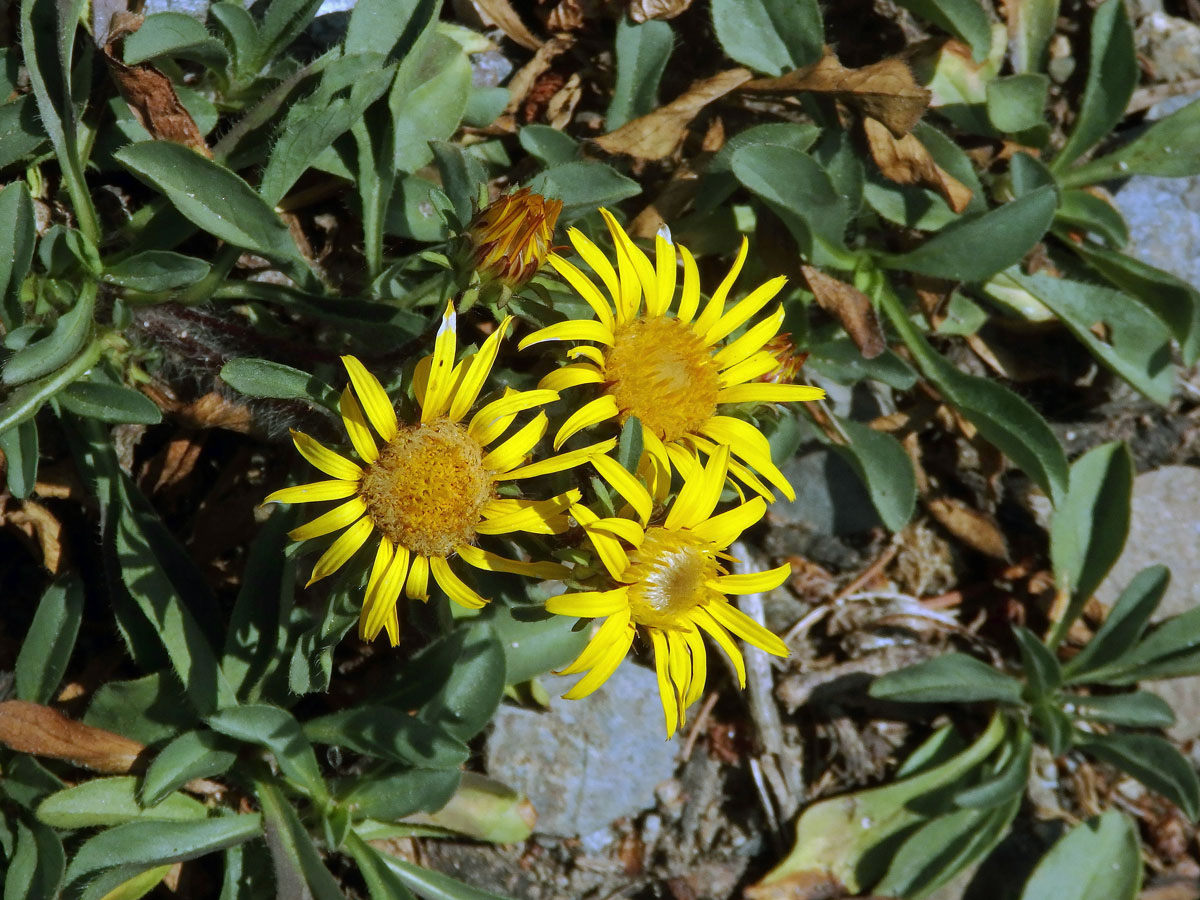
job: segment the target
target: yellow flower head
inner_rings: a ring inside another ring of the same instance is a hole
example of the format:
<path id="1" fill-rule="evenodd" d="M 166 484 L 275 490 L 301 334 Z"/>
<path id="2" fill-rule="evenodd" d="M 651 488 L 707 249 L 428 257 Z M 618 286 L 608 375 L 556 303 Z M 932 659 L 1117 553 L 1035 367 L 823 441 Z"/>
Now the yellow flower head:
<path id="1" fill-rule="evenodd" d="M 474 267 L 484 279 L 494 280 L 514 290 L 520 288 L 530 280 L 544 262 L 551 249 L 555 225 L 562 208 L 562 201 L 548 200 L 525 187 L 513 193 L 503 196 L 476 214 L 469 226 Z"/>
<path id="2" fill-rule="evenodd" d="M 477 537 L 522 532 L 557 535 L 569 527 L 565 512 L 579 496 L 578 490 L 543 501 L 498 496 L 501 483 L 569 469 L 613 448 L 613 440 L 529 464 L 525 461 L 548 427 L 544 411 L 491 450 L 521 411 L 537 408 L 558 397 L 553 390 L 508 391 L 467 418 L 490 372 L 511 317 L 504 320 L 475 353 L 456 364 L 456 315 L 451 302 L 444 313 L 432 355 L 419 361 L 412 380 L 420 414 L 418 422 L 401 422 L 379 381 L 353 356 L 342 357 L 351 381 L 340 397 L 340 410 L 349 440 L 362 464 L 325 447 L 307 435 L 293 430 L 294 444 L 303 457 L 332 479 L 274 491 L 266 501 L 292 503 L 340 500 L 346 501 L 289 533 L 294 540 L 306 540 L 345 529 L 316 562 L 309 584 L 336 572 L 374 535 L 379 537 L 360 620 L 360 636 L 371 641 L 385 628 L 393 646 L 399 639 L 397 603 L 401 589 L 409 599 L 427 599 L 430 576 L 453 601 L 477 609 L 487 601 L 454 574 L 450 560 L 455 557 L 476 568 L 546 578 L 561 578 L 567 570 L 557 563 L 519 561 L 499 556 L 475 545 Z"/>
<path id="3" fill-rule="evenodd" d="M 793 500 L 794 492 L 771 459 L 767 438 L 748 422 L 722 413 L 727 406 L 743 403 L 817 400 L 825 395 L 821 389 L 803 385 L 758 383 L 757 379 L 779 367 L 779 359 L 766 347 L 784 322 L 781 306 L 729 340 L 776 296 L 787 280 L 781 276 L 770 280 L 726 310 L 728 297 L 748 253 L 745 238 L 730 271 L 701 310 L 698 268 L 689 250 L 659 235 L 656 239 L 655 264 L 634 244 L 607 210 L 601 210 L 616 247 L 616 270 L 600 249 L 577 229 L 569 229 L 568 236 L 582 260 L 600 277 L 608 296 L 573 263 L 553 253 L 549 263 L 590 306 L 596 318 L 555 323 L 524 338 L 521 349 L 543 341 L 578 340 L 600 345 L 574 347 L 567 356 L 586 360 L 547 374 L 538 387 L 555 390 L 586 384 L 599 385 L 600 395 L 571 414 L 554 439 L 555 449 L 579 430 L 614 418 L 621 423 L 634 416 L 641 422 L 647 459 L 643 475 L 656 497 L 665 498 L 673 465 L 687 476 L 700 466 L 699 453 L 711 455 L 719 445 L 729 446 L 738 459 L 730 461 L 730 474 L 769 500 L 775 497 L 747 465 Z M 683 281 L 677 301 L 677 257 L 683 260 Z"/>
<path id="4" fill-rule="evenodd" d="M 688 479 L 661 525 L 646 527 L 625 518 L 599 518 L 584 506 L 574 505 L 570 514 L 583 526 L 614 585 L 611 589 L 563 594 L 547 602 L 548 612 L 577 617 L 606 617 L 581 655 L 560 674 L 588 671 L 564 696 L 569 699 L 583 698 L 601 685 L 624 659 L 639 629 L 653 649 L 668 738 L 684 724 L 686 708 L 701 696 L 707 676 L 706 650 L 700 632 L 705 632 L 720 645 L 734 664 L 742 688 L 745 684 L 745 663 L 729 632 L 774 655 L 787 656 L 789 651 L 780 639 L 730 604 L 726 595 L 754 593 L 779 587 L 791 573 L 789 564 L 764 572 L 730 575 L 722 564 L 727 547 L 765 514 L 766 503 L 758 496 L 727 512 L 712 515 L 728 475 L 729 447 L 721 446 L 714 451 L 699 476 Z"/>

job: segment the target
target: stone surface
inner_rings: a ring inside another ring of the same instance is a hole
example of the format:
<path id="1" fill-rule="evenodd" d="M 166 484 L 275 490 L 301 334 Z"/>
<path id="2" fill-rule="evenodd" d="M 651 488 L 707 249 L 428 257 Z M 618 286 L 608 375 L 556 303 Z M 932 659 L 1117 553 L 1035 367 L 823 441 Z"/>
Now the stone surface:
<path id="1" fill-rule="evenodd" d="M 1156 81 L 1169 82 L 1186 80 L 1200 76 L 1200 27 L 1188 20 L 1169 15 L 1158 9 L 1140 17 L 1135 32 L 1135 42 L 1140 55 L 1149 62 L 1156 77 Z"/>
<path id="2" fill-rule="evenodd" d="M 1138 572 L 1150 565 L 1163 564 L 1171 568 L 1171 579 L 1156 618 L 1180 614 L 1200 605 L 1200 468 L 1188 466 L 1169 466 L 1138 475 L 1134 483 L 1130 532 L 1123 553 L 1095 596 L 1110 606 Z M 1200 676 L 1145 683 L 1141 686 L 1158 694 L 1172 706 L 1179 721 L 1168 733 L 1180 741 L 1200 737 Z"/>
<path id="3" fill-rule="evenodd" d="M 597 692 L 580 701 L 563 700 L 559 697 L 576 679 L 547 677 L 544 683 L 554 698 L 547 713 L 503 706 L 498 711 L 487 747 L 487 773 L 527 795 L 538 812 L 537 833 L 566 837 L 585 835 L 595 844 L 596 833 L 621 816 L 632 816 L 655 805 L 654 788 L 673 774 L 678 743 L 666 741 L 656 679 L 651 671 L 626 660 Z"/>

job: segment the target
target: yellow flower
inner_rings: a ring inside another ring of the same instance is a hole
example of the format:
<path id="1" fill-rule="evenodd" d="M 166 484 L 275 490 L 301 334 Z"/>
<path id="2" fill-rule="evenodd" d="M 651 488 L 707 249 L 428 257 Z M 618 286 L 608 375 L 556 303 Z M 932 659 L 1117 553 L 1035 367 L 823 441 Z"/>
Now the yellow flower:
<path id="1" fill-rule="evenodd" d="M 296 503 L 346 499 L 342 504 L 289 533 L 294 540 L 306 540 L 345 529 L 316 562 L 309 584 L 338 571 L 374 534 L 379 538 L 360 620 L 360 636 L 371 641 L 385 628 L 393 646 L 400 639 L 396 604 L 402 588 L 408 599 L 427 599 L 430 576 L 452 600 L 476 609 L 487 601 L 456 575 L 449 562 L 453 557 L 480 569 L 546 578 L 561 578 L 567 570 L 557 563 L 519 561 L 500 556 L 476 546 L 476 537 L 521 532 L 556 535 L 568 529 L 567 508 L 580 497 L 577 490 L 543 501 L 498 496 L 501 483 L 569 469 L 613 448 L 613 440 L 526 465 L 527 457 L 548 428 L 544 411 L 492 449 L 485 449 L 502 436 L 520 412 L 540 407 L 558 396 L 551 390 L 511 391 L 482 407 L 464 424 L 490 372 L 511 317 L 505 319 L 474 354 L 456 364 L 456 314 L 450 302 L 441 321 L 433 354 L 419 361 L 412 380 L 421 415 L 416 423 L 401 422 L 381 384 L 354 356 L 342 357 L 351 381 L 340 397 L 340 410 L 347 434 L 362 465 L 325 447 L 306 434 L 292 431 L 296 450 L 331 479 L 272 492 L 265 502 Z"/>
<path id="2" fill-rule="evenodd" d="M 742 688 L 745 684 L 745 663 L 729 632 L 774 655 L 787 656 L 789 651 L 781 640 L 729 603 L 725 595 L 755 593 L 779 587 L 791 573 L 789 565 L 766 571 L 729 575 L 720 560 L 730 558 L 723 552 L 746 529 L 762 518 L 767 505 L 759 496 L 727 512 L 712 515 L 728 474 L 729 447 L 719 446 L 699 475 L 687 480 L 661 526 L 644 527 L 629 519 L 600 518 L 580 504 L 572 507 L 571 514 L 583 526 L 615 587 L 608 589 L 568 593 L 548 600 L 547 610 L 560 615 L 606 619 L 579 656 L 561 675 L 589 670 L 563 697 L 576 700 L 589 694 L 606 681 L 626 655 L 639 629 L 653 649 L 668 738 L 684 724 L 686 708 L 701 696 L 707 676 L 706 650 L 700 632 L 706 633 L 724 650 L 734 665 Z"/>
<path id="3" fill-rule="evenodd" d="M 553 253 L 549 263 L 590 306 L 596 318 L 555 323 L 528 336 L 519 344 L 521 349 L 546 340 L 579 340 L 601 345 L 576 345 L 567 356 L 586 360 L 547 374 L 538 387 L 557 391 L 584 384 L 599 385 L 600 395 L 575 411 L 560 428 L 554 440 L 555 449 L 578 431 L 613 418 L 622 423 L 634 416 L 642 423 L 646 462 L 641 473 L 656 497 L 665 498 L 673 466 L 687 477 L 700 467 L 699 453 L 711 455 L 719 445 L 729 446 L 738 459 L 730 462 L 730 474 L 769 500 L 775 497 L 748 466 L 793 500 L 795 493 L 771 459 L 767 438 L 748 422 L 722 413 L 725 406 L 746 403 L 814 400 L 825 396 L 821 389 L 803 385 L 758 383 L 757 379 L 778 368 L 780 360 L 766 347 L 784 322 L 781 305 L 732 340 L 728 338 L 752 320 L 780 291 L 787 279 L 779 276 L 760 286 L 727 310 L 727 299 L 746 258 L 748 244 L 744 238 L 734 265 L 701 310 L 698 269 L 690 252 L 660 235 L 656 238 L 655 264 L 632 242 L 607 210 L 601 210 L 616 247 L 617 268 L 576 228 L 567 233 L 579 256 L 601 278 L 608 296 L 573 263 Z M 667 315 L 675 299 L 677 283 L 677 250 L 683 264 L 683 283 L 673 315 Z"/>
<path id="4" fill-rule="evenodd" d="M 525 187 L 513 193 L 503 196 L 476 214 L 467 229 L 471 240 L 473 266 L 485 280 L 491 279 L 515 290 L 527 283 L 542 265 L 550 251 L 556 222 L 562 208 L 562 201 L 548 200 Z"/>

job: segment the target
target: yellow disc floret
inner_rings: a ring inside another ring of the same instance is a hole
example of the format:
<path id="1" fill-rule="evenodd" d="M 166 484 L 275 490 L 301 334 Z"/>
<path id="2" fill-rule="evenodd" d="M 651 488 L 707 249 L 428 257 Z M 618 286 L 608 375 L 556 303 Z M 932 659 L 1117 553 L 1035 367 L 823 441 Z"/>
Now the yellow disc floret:
<path id="1" fill-rule="evenodd" d="M 401 426 L 393 439 L 380 450 L 378 459 L 365 470 L 359 490 L 368 512 L 380 533 L 393 542 L 424 556 L 448 556 L 459 546 L 473 541 L 485 505 L 495 497 L 494 480 L 482 463 L 484 451 L 463 426 L 445 418 L 424 425 Z"/>
<path id="2" fill-rule="evenodd" d="M 629 588 L 629 605 L 634 623 L 648 626 L 667 627 L 675 626 L 698 606 L 713 598 L 721 599 L 722 595 L 708 585 L 724 573 L 716 559 L 716 548 L 710 542 L 685 531 L 669 531 L 659 526 L 645 529 L 645 536 L 640 546 L 629 555 L 631 565 L 625 573 L 632 582 Z"/>
<path id="3" fill-rule="evenodd" d="M 715 414 L 720 386 L 718 378 L 719 368 L 702 339 L 688 324 L 673 318 L 640 318 L 617 327 L 614 344 L 605 355 L 605 378 L 618 409 L 621 423 L 632 416 L 636 417 L 662 441 L 672 442 L 700 429 Z"/>

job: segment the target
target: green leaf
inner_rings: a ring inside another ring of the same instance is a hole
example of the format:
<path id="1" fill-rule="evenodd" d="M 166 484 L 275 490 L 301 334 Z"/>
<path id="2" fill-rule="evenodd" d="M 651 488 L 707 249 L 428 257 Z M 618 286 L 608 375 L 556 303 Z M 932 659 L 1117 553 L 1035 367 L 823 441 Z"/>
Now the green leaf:
<path id="1" fill-rule="evenodd" d="M 537 618 L 532 612 L 499 604 L 490 604 L 484 615 L 495 631 L 505 654 L 506 679 L 511 684 L 519 684 L 544 673 L 563 667 L 576 658 L 587 641 L 587 632 L 574 628 L 575 624 L 569 617 L 546 614 L 542 610 Z"/>
<path id="2" fill-rule="evenodd" d="M 430 143 L 437 166 L 442 177 L 442 188 L 452 203 L 460 223 L 466 224 L 471 221 L 481 186 L 487 183 L 487 171 L 477 157 L 455 144 L 439 141 Z"/>
<path id="3" fill-rule="evenodd" d="M 388 868 L 381 853 L 357 835 L 352 832 L 347 838 L 346 847 L 354 859 L 365 882 L 372 900 L 408 900 L 414 896 L 396 874 Z"/>
<path id="4" fill-rule="evenodd" d="M 385 213 L 385 230 L 390 234 L 426 243 L 444 242 L 449 236 L 450 231 L 442 209 L 448 210 L 453 206 L 444 195 L 440 186 L 422 176 L 411 175 L 403 177 L 396 186 Z"/>
<path id="5" fill-rule="evenodd" d="M 953 799 L 954 804 L 960 807 L 987 808 L 1022 799 L 1029 779 L 1032 754 L 1032 735 L 1026 728 L 1019 728 L 1009 746 L 1009 752 L 994 774 L 977 784 L 956 793 Z"/>
<path id="6" fill-rule="evenodd" d="M 1084 648 L 1064 665 L 1068 684 L 1088 680 L 1091 671 L 1114 664 L 1139 641 L 1145 630 L 1150 618 L 1158 607 L 1166 590 L 1171 571 L 1165 566 L 1158 565 L 1142 569 L 1122 592 L 1104 622 Z"/>
<path id="7" fill-rule="evenodd" d="M 972 49 L 973 60 L 981 63 L 988 58 L 992 43 L 991 24 L 988 15 L 977 0 L 898 0 L 900 5 L 966 42 Z"/>
<path id="8" fill-rule="evenodd" d="M 27 95 L 22 95 L 9 102 L 0 104 L 0 169 L 6 169 L 30 158 L 42 148 L 47 138 L 38 117 L 38 111 L 35 99 Z M 18 180 L 9 183 L 9 187 L 24 184 Z"/>
<path id="9" fill-rule="evenodd" d="M 78 415 L 91 417 L 101 422 L 142 424 L 153 425 L 162 421 L 162 413 L 158 406 L 145 395 L 131 388 L 118 384 L 100 381 L 79 380 L 69 386 L 59 395 L 58 400 L 64 408 Z"/>
<path id="10" fill-rule="evenodd" d="M 796 239 L 804 256 L 817 264 L 848 268 L 849 256 L 844 244 L 844 234 L 849 220 L 850 210 L 846 199 L 834 186 L 829 175 L 810 155 L 789 147 L 766 144 L 754 144 L 735 150 L 731 160 L 732 172 L 742 184 L 765 201 L 783 220 Z M 779 178 L 781 172 L 787 172 L 788 178 Z"/>
<path id="11" fill-rule="evenodd" d="M 617 448 L 616 459 L 626 470 L 636 475 L 638 466 L 643 455 L 643 439 L 642 424 L 636 416 L 630 416 L 622 425 Z"/>
<path id="12" fill-rule="evenodd" d="M 8 331 L 21 324 L 23 317 L 20 301 L 21 286 L 29 270 L 36 242 L 36 230 L 32 202 L 28 189 L 23 181 L 17 180 L 8 184 L 0 193 L 0 221 L 8 223 L 0 239 L 0 320 Z"/>
<path id="13" fill-rule="evenodd" d="M 93 318 L 98 286 L 90 280 L 83 283 L 71 309 L 59 317 L 49 335 L 25 346 L 10 357 L 4 367 L 2 381 L 7 385 L 19 385 L 50 374 L 69 363 L 80 351 L 91 336 L 93 329 Z"/>
<path id="14" fill-rule="evenodd" d="M 75 854 L 66 872 L 67 883 L 80 883 L 99 871 L 120 866 L 128 866 L 139 871 L 147 867 L 192 859 L 251 840 L 262 834 L 262 818 L 256 814 L 229 815 L 193 821 L 140 821 L 127 823 L 104 831 L 84 842 Z"/>
<path id="15" fill-rule="evenodd" d="M 179 58 L 196 61 L 218 72 L 223 72 L 229 64 L 229 55 L 224 45 L 213 37 L 199 20 L 188 14 L 166 11 L 146 16 L 139 29 L 125 37 L 122 46 L 124 63 L 131 66 L 161 57 Z"/>
<path id="16" fill-rule="evenodd" d="M 102 279 L 107 283 L 144 292 L 166 291 L 190 285 L 203 279 L 210 271 L 210 265 L 202 260 L 170 251 L 151 250 L 137 253 L 105 268 Z"/>
<path id="17" fill-rule="evenodd" d="M 35 421 L 27 420 L 0 434 L 0 452 L 4 455 L 6 471 L 5 479 L 8 490 L 16 499 L 25 499 L 35 490 L 40 451 L 38 428 Z"/>
<path id="18" fill-rule="evenodd" d="M 147 807 L 153 807 L 173 792 L 193 779 L 211 777 L 225 773 L 237 759 L 237 754 L 230 748 L 231 742 L 210 731 L 187 731 L 177 736 L 161 749 L 146 771 L 141 789 L 142 801 Z"/>
<path id="19" fill-rule="evenodd" d="M 674 35 L 671 27 L 665 20 L 653 19 L 638 24 L 623 15 L 617 26 L 615 47 L 617 74 L 605 121 L 605 130 L 612 131 L 632 120 L 648 113 L 658 106 L 658 90 L 660 81 L 674 46 Z"/>
<path id="20" fill-rule="evenodd" d="M 139 820 L 154 821 L 193 820 L 206 818 L 207 810 L 203 803 L 181 793 L 172 793 L 153 808 L 143 808 L 136 799 L 138 779 L 134 776 L 118 776 L 103 778 L 93 778 L 49 796 L 37 807 L 37 816 L 42 822 L 55 828 L 70 829 L 118 825 Z"/>
<path id="21" fill-rule="evenodd" d="M 1081 190 L 1067 190 L 1062 192 L 1059 208 L 1056 213 L 1055 221 L 1071 228 L 1082 230 L 1086 233 L 1095 234 L 1111 247 L 1118 248 L 1125 246 L 1129 239 L 1127 226 L 1121 213 L 1109 202 L 1091 193 Z"/>
<path id="22" fill-rule="evenodd" d="M 566 163 L 576 160 L 579 154 L 579 145 L 576 140 L 563 132 L 546 125 L 533 124 L 522 127 L 518 134 L 519 143 L 529 154 L 537 159 L 545 166 L 552 166 Z"/>
<path id="23" fill-rule="evenodd" d="M 230 360 L 221 369 L 220 377 L 227 384 L 247 396 L 291 400 L 301 400 L 336 412 L 338 408 L 338 394 L 327 384 L 309 373 L 278 363 L 256 358 L 245 357 Z"/>
<path id="24" fill-rule="evenodd" d="M 1074 827 L 1041 859 L 1026 884 L 1020 900 L 1135 900 L 1139 894 L 1142 877 L 1142 866 L 1139 841 L 1135 825 L 1127 816 L 1115 809 Z"/>
<path id="25" fill-rule="evenodd" d="M 249 73 L 259 40 L 258 26 L 251 15 L 241 4 L 224 0 L 220 0 L 211 4 L 208 9 L 209 18 L 225 33 L 224 42 L 232 51 L 235 62 L 235 72 L 238 79 L 246 77 Z"/>
<path id="26" fill-rule="evenodd" d="M 104 873 L 88 883 L 79 900 L 139 900 L 160 884 L 170 872 L 173 866 L 168 864 L 144 869 L 128 878 L 129 872 L 138 870 L 138 866 L 121 867 Z"/>
<path id="27" fill-rule="evenodd" d="M 951 652 L 927 661 L 879 677 L 870 684 L 869 693 L 872 698 L 906 702 L 970 702 L 993 701 L 1015 705 L 1021 701 L 1021 683 L 973 657 L 957 652 Z"/>
<path id="28" fill-rule="evenodd" d="M 427 40 L 423 40 L 401 63 L 388 99 L 393 131 L 392 163 L 395 170 L 412 173 L 426 164 L 434 157 L 428 142 L 449 139 L 460 125 L 471 89 L 471 67 L 466 55 L 457 41 L 433 31 Z"/>
<path id="29" fill-rule="evenodd" d="M 1169 704 L 1157 695 L 1143 691 L 1135 691 L 1130 693 L 1071 697 L 1063 707 L 1066 713 L 1080 719 L 1131 728 L 1167 728 L 1176 723 L 1176 717 Z"/>
<path id="30" fill-rule="evenodd" d="M 1106 0 L 1094 13 L 1091 26 L 1088 76 L 1075 125 L 1064 146 L 1051 165 L 1057 174 L 1112 131 L 1122 119 L 1139 77 L 1133 30 L 1123 0 Z"/>
<path id="31" fill-rule="evenodd" d="M 1014 268 L 997 281 L 1007 281 L 1028 292 L 1057 315 L 1072 332 L 1104 365 L 1152 400 L 1164 406 L 1169 401 L 1174 382 L 1170 359 L 1170 334 L 1166 324 L 1132 297 L 1103 286 L 1054 277 L 1043 273 L 1027 275 Z M 1104 325 L 1109 335 L 1109 342 L 1101 341 L 1091 329 L 1099 322 Z"/>
<path id="32" fill-rule="evenodd" d="M 1011 57 L 1014 69 L 1019 73 L 1040 72 L 1044 70 L 1049 45 L 1055 33 L 1061 0 L 1016 0 L 1006 10 L 1010 26 Z"/>
<path id="33" fill-rule="evenodd" d="M 935 277 L 961 281 L 980 281 L 1019 262 L 1041 239 L 1051 224 L 1057 203 L 1056 193 L 1052 187 L 1042 187 L 977 217 L 963 218 L 948 225 L 908 253 L 879 256 L 884 265 Z"/>
<path id="34" fill-rule="evenodd" d="M 1081 743 L 1080 747 L 1083 751 L 1128 773 L 1178 806 L 1191 821 L 1195 822 L 1200 814 L 1200 780 L 1190 762 L 1166 739 L 1154 735 L 1111 733 Z"/>
<path id="35" fill-rule="evenodd" d="M 81 352 L 61 368 L 42 377 L 22 384 L 11 391 L 0 405 L 0 434 L 33 418 L 45 402 L 55 396 L 64 388 L 79 378 L 98 362 L 101 356 L 100 343 L 94 340 L 85 345 Z"/>
<path id="36" fill-rule="evenodd" d="M 61 841 L 50 828 L 36 821 L 26 823 L 22 817 L 15 821 L 16 836 L 15 851 L 9 860 L 3 883 L 3 900 L 57 900 L 65 866 L 65 855 Z"/>
<path id="37" fill-rule="evenodd" d="M 851 441 L 848 445 L 832 445 L 853 467 L 867 489 L 874 506 L 885 526 L 893 532 L 898 532 L 908 523 L 914 511 L 917 493 L 916 479 L 911 460 L 901 444 L 889 434 L 847 419 L 839 419 L 839 427 Z"/>
<path id="38" fill-rule="evenodd" d="M 1045 125 L 1044 111 L 1049 89 L 1050 81 L 1047 75 L 1029 73 L 991 79 L 986 85 L 987 99 L 986 103 L 989 120 L 998 131 L 1008 134 L 1020 133 Z"/>
<path id="39" fill-rule="evenodd" d="M 77 575 L 68 573 L 53 581 L 43 594 L 18 656 L 15 668 L 16 695 L 18 699 L 45 705 L 51 700 L 65 672 L 74 646 L 83 612 L 84 598 L 83 584 Z"/>
<path id="40" fill-rule="evenodd" d="M 1030 702 L 1036 703 L 1056 690 L 1061 685 L 1063 677 L 1061 667 L 1054 653 L 1028 629 L 1016 625 L 1012 630 L 1022 658 L 1022 668 L 1028 682 Z"/>
<path id="41" fill-rule="evenodd" d="M 83 719 L 85 724 L 117 733 L 146 744 L 151 744 L 170 738 L 183 729 L 192 726 L 196 721 L 194 713 L 185 701 L 178 681 L 169 670 L 165 670 L 132 680 L 106 682 L 95 693 Z"/>
<path id="42" fill-rule="evenodd" d="M 1051 558 L 1059 586 L 1070 593 L 1071 599 L 1062 617 L 1052 628 L 1050 643 L 1056 647 L 1118 557 L 1124 545 L 1129 526 L 1133 477 L 1133 460 L 1126 445 L 1117 441 L 1092 449 L 1072 465 L 1067 496 L 1055 512 L 1051 529 Z"/>
<path id="43" fill-rule="evenodd" d="M 262 704 L 255 704 L 225 708 L 208 717 L 206 723 L 214 730 L 235 739 L 267 747 L 274 755 L 281 771 L 319 803 L 327 797 L 327 790 L 321 775 L 314 751 L 305 736 L 298 721 L 288 712 L 278 707 Z"/>
<path id="44" fill-rule="evenodd" d="M 344 53 L 349 54 L 373 52 L 383 54 L 390 60 L 397 60 L 411 49 L 419 37 L 436 17 L 440 6 L 439 0 L 359 0 L 353 6 L 344 45 Z"/>
<path id="45" fill-rule="evenodd" d="M 729 57 L 755 70 L 774 75 L 816 62 L 821 56 L 824 42 L 824 28 L 819 6 L 816 0 L 713 0 L 712 16 L 718 42 Z"/>
<path id="46" fill-rule="evenodd" d="M 1065 754 L 1071 747 L 1074 741 L 1075 735 L 1071 720 L 1059 706 L 1047 700 L 1032 707 L 1031 718 L 1040 733 L 1040 737 L 1051 754 L 1056 757 Z"/>
<path id="47" fill-rule="evenodd" d="M 450 640 L 461 638 L 461 648 L 449 677 L 441 687 L 425 704 L 419 715 L 426 722 L 438 726 L 460 740 L 467 741 L 479 733 L 491 719 L 503 695 L 503 687 L 506 682 L 504 652 L 493 630 L 488 625 L 476 625 L 451 636 Z"/>
<path id="48" fill-rule="evenodd" d="M 125 146 L 114 153 L 114 158 L 142 180 L 163 193 L 177 210 L 196 226 L 231 244 L 279 261 L 296 262 L 307 269 L 287 228 L 275 212 L 248 184 L 229 169 L 204 157 L 187 147 L 167 141 L 146 141 Z"/>
<path id="49" fill-rule="evenodd" d="M 1200 608 L 1195 608 L 1181 615 L 1167 618 L 1134 648 L 1106 665 L 1096 667 L 1086 674 L 1087 681 L 1119 685 L 1157 678 L 1172 678 L 1200 673 Z"/>
<path id="50" fill-rule="evenodd" d="M 382 776 L 356 776 L 346 779 L 348 788 L 344 794 L 338 791 L 339 802 L 351 809 L 357 816 L 387 822 L 394 822 L 417 812 L 433 812 L 444 807 L 457 788 L 462 774 L 458 769 L 406 768 L 396 773 Z"/>
<path id="51" fill-rule="evenodd" d="M 308 721 L 304 726 L 305 736 L 314 743 L 338 745 L 375 757 L 417 767 L 456 768 L 468 758 L 469 751 L 466 745 L 443 727 L 409 715 L 401 709 L 390 706 L 362 705 Z"/>
<path id="52" fill-rule="evenodd" d="M 266 840 L 274 864 L 276 897 L 311 897 L 315 900 L 346 900 L 336 881 L 325 866 L 317 849 L 291 803 L 279 788 L 272 783 L 256 782 L 256 790 L 263 812 L 263 823 Z"/>
<path id="53" fill-rule="evenodd" d="M 1137 174 L 1161 177 L 1186 177 L 1200 173 L 1200 155 L 1192 139 L 1200 119 L 1200 101 L 1196 101 L 1167 117 L 1155 123 L 1137 138 L 1110 154 L 1100 157 L 1062 174 L 1061 183 L 1064 187 L 1079 187 Z"/>
<path id="54" fill-rule="evenodd" d="M 809 344 L 810 357 L 806 362 L 806 366 L 831 379 L 847 385 L 853 385 L 865 378 L 873 379 L 901 391 L 909 390 L 917 382 L 917 374 L 910 364 L 889 348 L 873 359 L 865 359 L 850 338 L 843 333 L 826 340 Z"/>
<path id="55" fill-rule="evenodd" d="M 283 56 L 286 50 L 311 22 L 321 4 L 321 0 L 270 0 L 259 26 L 254 68 L 265 68 Z"/>
<path id="56" fill-rule="evenodd" d="M 586 212 L 590 213 L 598 206 L 614 206 L 622 200 L 641 193 L 641 186 L 604 163 L 577 161 L 551 166 L 532 178 L 527 184 L 530 189 L 548 198 L 561 200 L 564 204 L 563 219 L 568 221 Z"/>
<path id="57" fill-rule="evenodd" d="M 379 852 L 380 861 L 401 881 L 425 900 L 508 900 L 508 898 L 464 884 L 439 872 L 419 867 L 405 860 Z"/>

